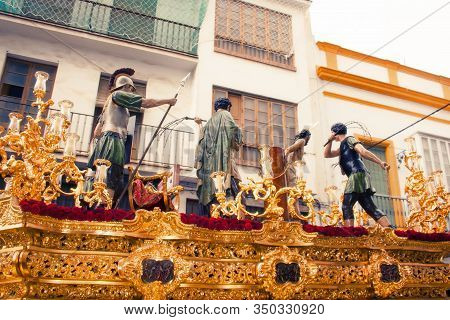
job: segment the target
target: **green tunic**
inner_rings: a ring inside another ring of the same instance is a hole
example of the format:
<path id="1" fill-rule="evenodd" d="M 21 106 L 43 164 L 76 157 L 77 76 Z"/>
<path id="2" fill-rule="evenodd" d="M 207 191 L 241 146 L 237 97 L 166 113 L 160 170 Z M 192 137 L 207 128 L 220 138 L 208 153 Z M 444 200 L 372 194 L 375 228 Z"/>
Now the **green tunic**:
<path id="1" fill-rule="evenodd" d="M 123 91 L 115 91 L 108 98 L 104 108 L 103 112 L 99 121 L 102 125 L 102 133 L 95 145 L 88 159 L 88 167 L 95 171 L 94 161 L 98 159 L 105 159 L 111 161 L 111 166 L 108 171 L 107 183 L 108 188 L 116 190 L 120 187 L 123 177 L 123 168 L 125 160 L 125 147 L 126 133 L 129 117 L 129 111 L 139 111 L 141 107 L 143 98 L 136 94 Z M 88 182 L 86 187 L 87 191 L 91 186 Z"/>
<path id="2" fill-rule="evenodd" d="M 232 155 L 232 150 L 238 150 L 242 142 L 241 130 L 237 125 L 229 111 L 219 109 L 206 124 L 202 132 L 197 149 L 197 176 L 199 179 L 197 190 L 198 199 L 201 204 L 206 205 L 210 203 L 214 198 L 215 194 L 215 189 L 213 181 L 210 176 L 213 172 L 222 171 L 227 174 L 225 187 L 229 189 L 231 176 L 236 177 L 235 167 Z"/>
<path id="3" fill-rule="evenodd" d="M 376 192 L 375 188 L 371 184 L 370 174 L 367 170 L 363 172 L 359 172 L 353 173 L 348 177 L 344 193 L 364 193 L 375 194 Z M 356 144 L 361 143 L 357 139 L 351 136 L 347 140 L 347 144 L 348 142 L 350 149 L 354 149 Z"/>

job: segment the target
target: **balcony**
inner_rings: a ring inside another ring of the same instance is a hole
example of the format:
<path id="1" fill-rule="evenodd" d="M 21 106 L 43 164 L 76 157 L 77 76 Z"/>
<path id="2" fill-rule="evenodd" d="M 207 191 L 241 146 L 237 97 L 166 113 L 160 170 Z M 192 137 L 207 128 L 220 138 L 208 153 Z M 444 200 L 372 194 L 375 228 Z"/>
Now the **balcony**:
<path id="1" fill-rule="evenodd" d="M 200 26 L 206 10 L 207 0 L 188 0 L 184 1 L 172 0 L 149 0 L 139 1 L 111 0 L 0 0 L 0 13 L 11 15 L 100 35 L 136 43 L 148 46 L 157 47 L 197 57 L 197 49 Z"/>
<path id="2" fill-rule="evenodd" d="M 170 129 L 164 131 L 156 138 L 144 159 L 143 164 L 152 166 L 163 167 L 167 167 L 171 165 L 178 164 L 184 169 L 192 169 L 194 166 L 194 151 L 196 146 L 195 135 L 191 130 Z M 89 153 L 92 136 L 93 128 L 96 123 L 94 116 L 77 113 L 72 113 L 71 118 L 71 127 L 70 131 L 76 133 L 80 136 L 80 140 L 77 146 L 77 153 L 81 156 L 87 157 Z M 136 125 L 133 141 L 131 148 L 130 163 L 137 163 L 142 156 L 144 151 L 157 127 L 141 124 Z M 18 112 L 10 102 L 7 104 L 0 100 L 0 118 L 4 121 L 1 123 L 6 125 L 9 112 Z M 24 117 L 28 114 L 34 117 L 36 115 L 35 108 L 26 105 L 23 113 Z"/>

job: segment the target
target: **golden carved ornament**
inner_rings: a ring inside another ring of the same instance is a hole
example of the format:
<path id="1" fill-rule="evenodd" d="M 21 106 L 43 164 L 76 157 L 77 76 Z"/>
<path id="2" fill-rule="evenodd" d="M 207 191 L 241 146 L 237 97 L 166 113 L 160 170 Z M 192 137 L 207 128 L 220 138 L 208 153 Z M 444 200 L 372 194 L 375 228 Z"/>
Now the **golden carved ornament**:
<path id="1" fill-rule="evenodd" d="M 255 243 L 262 244 L 267 244 L 296 245 L 312 245 L 313 239 L 317 237 L 317 234 L 313 233 L 308 233 L 304 231 L 301 222 L 269 221 L 265 221 L 261 230 L 253 230 L 254 239 Z"/>
<path id="2" fill-rule="evenodd" d="M 404 287 L 410 275 L 410 270 L 408 266 L 401 265 L 397 260 L 389 256 L 385 250 L 381 250 L 379 251 L 373 251 L 370 256 L 368 268 L 373 287 L 376 295 L 383 298 L 386 298 L 394 292 Z M 382 272 L 382 268 L 386 266 L 395 269 L 396 277 L 393 279 L 383 279 L 386 277 Z"/>
<path id="3" fill-rule="evenodd" d="M 131 253 L 128 257 L 124 258 L 119 261 L 119 276 L 123 279 L 131 282 L 137 290 L 143 294 L 144 299 L 148 299 L 157 300 L 166 299 L 168 295 L 178 288 L 189 272 L 189 265 L 174 249 L 171 245 L 161 240 L 148 241 L 143 247 L 142 247 Z M 173 263 L 173 279 L 165 284 L 158 280 L 150 283 L 146 283 L 142 281 L 143 269 L 143 261 L 146 259 L 152 259 L 157 261 L 168 260 Z"/>
<path id="4" fill-rule="evenodd" d="M 20 113 L 10 113 L 10 122 L 6 134 L 0 137 L 0 174 L 5 178 L 10 178 L 10 194 L 19 201 L 32 199 L 49 203 L 55 200 L 61 195 L 74 197 L 75 206 L 81 207 L 80 197 L 83 193 L 90 201 L 90 205 L 104 203 L 108 209 L 112 206 L 109 194 L 105 191 L 106 184 L 97 184 L 91 193 L 84 194 L 83 187 L 85 171 L 81 171 L 75 164 L 76 156 L 76 143 L 79 138 L 76 134 L 70 132 L 69 109 L 73 106 L 72 102 L 65 100 L 60 102 L 61 112 L 52 112 L 48 117 L 44 118 L 48 108 L 53 105 L 53 100 L 43 101 L 46 91 L 46 82 L 49 76 L 44 72 L 39 71 L 35 73 L 36 81 L 34 92 L 36 101 L 31 104 L 39 109 L 36 118 L 26 115 L 26 123 L 23 130 L 21 124 L 23 117 Z M 61 185 L 63 176 L 69 182 L 75 183 L 76 187 L 67 192 L 63 191 Z M 63 140 L 65 142 L 64 155 L 62 161 L 57 160 L 55 153 Z M 7 147 L 13 153 L 8 160 Z M 0 133 L 4 131 L 2 127 Z"/>
<path id="5" fill-rule="evenodd" d="M 410 210 L 410 214 L 407 220 L 407 226 L 417 231 L 426 233 L 443 232 L 447 231 L 447 219 L 450 209 L 450 193 L 444 189 L 443 174 L 440 170 L 433 172 L 431 176 L 427 178 L 420 166 L 420 161 L 421 157 L 417 153 L 414 138 L 410 137 L 405 140 L 408 145 L 408 150 L 405 155 L 405 166 L 410 171 L 410 175 L 406 178 L 405 191 L 408 196 L 408 203 Z"/>
<path id="6" fill-rule="evenodd" d="M 292 299 L 297 294 L 309 283 L 313 281 L 317 271 L 317 266 L 307 262 L 305 258 L 295 250 L 292 249 L 285 246 L 282 246 L 267 253 L 262 256 L 262 261 L 258 266 L 258 275 L 261 279 L 263 288 L 268 292 L 270 292 L 275 299 Z M 299 277 L 298 281 L 293 282 L 289 281 L 282 283 L 277 282 L 277 266 L 279 263 L 288 265 L 293 264 L 298 265 Z"/>

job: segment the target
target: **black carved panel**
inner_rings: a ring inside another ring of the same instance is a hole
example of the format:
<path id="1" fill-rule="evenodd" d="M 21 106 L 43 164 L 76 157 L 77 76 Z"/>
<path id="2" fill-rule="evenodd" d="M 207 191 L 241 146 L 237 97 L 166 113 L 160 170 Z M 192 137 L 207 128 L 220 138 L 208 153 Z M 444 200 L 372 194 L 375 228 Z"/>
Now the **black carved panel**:
<path id="1" fill-rule="evenodd" d="M 283 284 L 289 282 L 293 283 L 297 283 L 300 279 L 300 268 L 298 264 L 296 263 L 292 263 L 288 264 L 284 263 L 277 263 L 276 266 L 276 282 L 280 284 Z"/>
<path id="2" fill-rule="evenodd" d="M 398 265 L 392 264 L 382 264 L 380 265 L 381 277 L 381 281 L 387 283 L 394 282 L 398 282 L 402 279 L 400 274 Z"/>
<path id="3" fill-rule="evenodd" d="M 174 279 L 174 266 L 173 262 L 169 260 L 165 260 L 159 261 L 151 259 L 146 259 L 142 261 L 142 270 L 141 280 L 145 283 L 150 283 L 156 281 L 160 281 L 164 284 L 169 282 Z"/>

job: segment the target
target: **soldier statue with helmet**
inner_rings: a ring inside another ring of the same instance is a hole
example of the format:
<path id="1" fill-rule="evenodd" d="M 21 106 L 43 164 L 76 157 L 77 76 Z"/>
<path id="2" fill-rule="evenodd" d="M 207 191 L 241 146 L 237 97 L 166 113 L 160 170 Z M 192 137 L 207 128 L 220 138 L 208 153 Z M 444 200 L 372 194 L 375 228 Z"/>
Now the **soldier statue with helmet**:
<path id="1" fill-rule="evenodd" d="M 151 99 L 147 99 L 135 93 L 136 89 L 131 77 L 136 72 L 132 69 L 128 68 L 122 68 L 114 72 L 111 77 L 109 84 L 110 94 L 106 100 L 96 128 L 95 127 L 93 138 L 97 140 L 89 156 L 88 163 L 88 181 L 87 186 L 88 190 L 95 175 L 95 171 L 94 161 L 97 159 L 105 159 L 111 161 L 111 166 L 108 170 L 107 179 L 107 187 L 112 199 L 119 192 L 122 185 L 123 175 L 123 170 L 125 159 L 125 144 L 127 136 L 127 128 L 130 115 L 130 111 L 139 112 L 143 109 L 152 108 L 166 104 L 173 105 L 176 103 L 176 99 L 165 99 L 159 100 Z"/>

